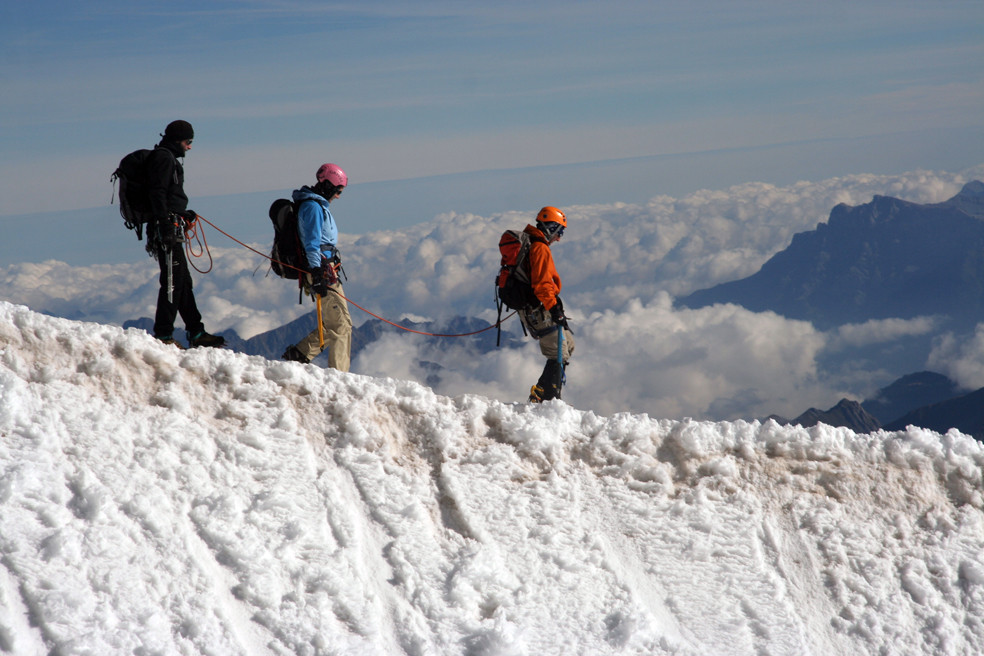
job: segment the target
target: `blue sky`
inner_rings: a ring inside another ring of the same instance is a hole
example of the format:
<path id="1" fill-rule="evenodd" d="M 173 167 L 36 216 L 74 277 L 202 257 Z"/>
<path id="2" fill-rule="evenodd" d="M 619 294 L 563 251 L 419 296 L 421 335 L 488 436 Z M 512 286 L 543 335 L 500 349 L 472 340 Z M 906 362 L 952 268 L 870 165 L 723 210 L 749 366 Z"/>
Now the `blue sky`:
<path id="1" fill-rule="evenodd" d="M 516 206 L 534 202 L 531 188 L 554 204 L 642 199 L 755 179 L 786 184 L 800 177 L 868 172 L 885 174 L 920 168 L 956 170 L 984 162 L 984 2 L 973 1 L 837 0 L 821 3 L 777 0 L 554 2 L 330 2 L 295 0 L 138 2 L 42 0 L 4 3 L 0 15 L 0 216 L 107 206 L 110 173 L 125 152 L 153 144 L 168 121 L 184 117 L 196 126 L 196 142 L 187 159 L 189 195 L 199 197 L 287 189 L 309 182 L 320 162 L 335 161 L 348 171 L 353 185 L 386 197 L 382 183 L 488 171 L 487 187 L 499 187 L 507 210 L 510 188 L 517 188 Z M 449 185 L 422 204 L 429 210 L 483 211 Z M 413 183 L 390 188 L 392 212 L 402 202 L 414 206 Z M 557 167 L 599 162 L 613 165 L 580 178 Z M 355 206 L 368 211 L 372 198 L 366 192 Z M 482 178 L 460 188 L 482 188 Z"/>

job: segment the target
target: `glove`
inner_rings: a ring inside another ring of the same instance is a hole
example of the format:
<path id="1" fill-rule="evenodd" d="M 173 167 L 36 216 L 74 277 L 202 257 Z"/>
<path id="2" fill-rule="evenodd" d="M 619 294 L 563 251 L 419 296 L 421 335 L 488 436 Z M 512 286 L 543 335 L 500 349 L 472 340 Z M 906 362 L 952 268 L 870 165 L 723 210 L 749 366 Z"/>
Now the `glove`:
<path id="1" fill-rule="evenodd" d="M 311 280 L 311 289 L 317 294 L 322 297 L 327 296 L 329 283 L 325 275 L 325 270 L 320 267 L 310 270 Z"/>
<path id="2" fill-rule="evenodd" d="M 550 310 L 550 315 L 554 324 L 561 326 L 566 329 L 569 329 L 568 321 L 564 313 L 562 303 L 558 301 Z"/>
<path id="3" fill-rule="evenodd" d="M 180 213 L 180 215 L 184 220 L 187 225 L 191 225 L 196 221 L 198 217 L 197 213 L 192 210 L 186 210 Z"/>

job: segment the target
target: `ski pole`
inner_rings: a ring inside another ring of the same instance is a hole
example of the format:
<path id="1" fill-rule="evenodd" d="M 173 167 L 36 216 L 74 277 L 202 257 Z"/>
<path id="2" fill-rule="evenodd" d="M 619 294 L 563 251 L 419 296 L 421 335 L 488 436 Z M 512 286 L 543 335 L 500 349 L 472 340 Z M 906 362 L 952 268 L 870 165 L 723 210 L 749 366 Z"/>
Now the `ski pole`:
<path id="1" fill-rule="evenodd" d="M 317 319 L 319 338 L 319 346 L 321 350 L 324 350 L 324 329 L 322 321 L 322 297 L 315 291 L 317 311 Z"/>

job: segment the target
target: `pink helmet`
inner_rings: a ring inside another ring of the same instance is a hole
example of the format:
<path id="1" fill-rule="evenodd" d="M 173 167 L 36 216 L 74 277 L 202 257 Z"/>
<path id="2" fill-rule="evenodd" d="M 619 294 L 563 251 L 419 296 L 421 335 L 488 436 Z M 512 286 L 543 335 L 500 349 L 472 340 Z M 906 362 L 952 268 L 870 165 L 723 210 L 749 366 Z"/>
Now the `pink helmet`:
<path id="1" fill-rule="evenodd" d="M 330 163 L 325 163 L 317 170 L 316 177 L 318 182 L 322 182 L 327 181 L 336 187 L 343 187 L 347 186 L 348 178 L 346 174 L 338 165 Z"/>

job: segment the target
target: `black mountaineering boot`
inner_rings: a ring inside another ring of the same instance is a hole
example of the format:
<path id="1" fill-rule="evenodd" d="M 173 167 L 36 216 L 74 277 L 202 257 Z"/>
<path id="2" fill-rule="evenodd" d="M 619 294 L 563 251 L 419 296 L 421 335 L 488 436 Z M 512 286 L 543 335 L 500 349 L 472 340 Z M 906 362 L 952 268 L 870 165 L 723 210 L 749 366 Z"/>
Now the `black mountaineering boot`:
<path id="1" fill-rule="evenodd" d="M 203 330 L 189 339 L 190 346 L 194 347 L 198 347 L 202 346 L 207 347 L 221 347 L 225 345 L 225 340 L 223 337 L 209 334 Z"/>
<path id="2" fill-rule="evenodd" d="M 282 356 L 282 360 L 300 362 L 306 364 L 311 362 L 295 345 L 291 345 L 286 350 Z"/>
<path id="3" fill-rule="evenodd" d="M 563 372 L 561 364 L 556 359 L 548 359 L 545 364 L 544 369 L 537 383 L 536 387 L 542 388 L 543 392 L 541 396 L 542 400 L 561 399 L 561 392 Z"/>

